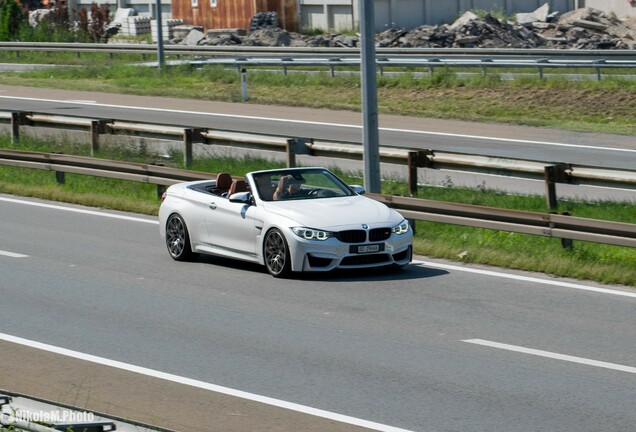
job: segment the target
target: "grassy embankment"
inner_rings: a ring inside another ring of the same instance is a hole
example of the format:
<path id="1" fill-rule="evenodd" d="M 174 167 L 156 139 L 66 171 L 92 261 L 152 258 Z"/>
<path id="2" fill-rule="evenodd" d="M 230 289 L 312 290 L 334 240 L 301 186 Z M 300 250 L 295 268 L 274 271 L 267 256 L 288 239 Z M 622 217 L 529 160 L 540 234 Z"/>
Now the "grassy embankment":
<path id="1" fill-rule="evenodd" d="M 398 78 L 379 78 L 379 112 L 392 114 L 503 122 L 588 131 L 636 134 L 636 82 L 619 79 L 596 82 L 573 83 L 558 78 L 543 82 L 526 78 L 511 82 L 503 82 L 494 77 L 459 79 L 452 73 L 441 73 L 431 78 L 417 79 L 408 74 Z M 636 286 L 636 250 L 575 241 L 573 250 L 563 250 L 559 240 L 511 233 L 418 222 L 415 246 L 418 254 L 548 273 L 603 282 Z M 197 70 L 181 67 L 163 71 L 97 62 L 91 66 L 40 71 L 23 74 L 0 74 L 0 84 L 33 86 L 231 101 L 240 100 L 240 81 L 235 71 L 216 68 Z M 26 195 L 151 214 L 156 214 L 158 203 L 154 186 L 88 177 L 68 175 L 66 185 L 57 185 L 52 174 L 1 167 L 0 172 L 0 192 Z M 313 75 L 295 74 L 287 76 L 250 71 L 250 102 L 338 109 L 360 109 L 359 79 L 351 77 L 332 78 L 325 74 Z M 545 212 L 545 198 L 509 196 L 496 191 L 425 187 L 419 194 L 425 198 Z M 559 211 L 567 211 L 577 216 L 636 223 L 636 203 L 582 202 L 560 201 Z M 196 161 L 193 169 L 212 172 L 227 171 L 240 175 L 251 170 L 281 165 L 275 161 L 216 159 Z M 0 142 L 0 147 L 87 154 L 88 147 L 65 142 L 38 142 L 24 139 L 18 146 L 12 146 L 5 135 Z M 100 157 L 148 162 L 157 159 L 145 145 L 132 146 L 104 149 Z M 383 184 L 383 193 L 406 193 L 406 185 L 386 180 Z M 353 182 L 360 183 L 356 173 L 340 173 Z M 174 162 L 178 165 L 180 156 L 176 153 Z"/>

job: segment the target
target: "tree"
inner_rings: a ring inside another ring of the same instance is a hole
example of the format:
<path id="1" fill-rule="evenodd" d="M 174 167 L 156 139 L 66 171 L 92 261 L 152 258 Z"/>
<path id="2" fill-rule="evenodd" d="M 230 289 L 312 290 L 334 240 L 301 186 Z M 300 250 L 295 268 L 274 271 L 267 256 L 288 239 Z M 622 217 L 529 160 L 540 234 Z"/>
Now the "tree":
<path id="1" fill-rule="evenodd" d="M 101 42 L 104 37 L 105 31 L 111 20 L 110 11 L 108 4 L 103 4 L 100 6 L 93 2 L 90 9 L 90 19 L 86 10 L 87 9 L 81 8 L 79 15 L 79 26 L 82 31 L 89 35 L 90 39 L 94 42 Z"/>
<path id="2" fill-rule="evenodd" d="M 17 0 L 0 0 L 0 41 L 10 41 L 15 39 L 18 33 L 18 31 L 23 19 L 23 14 L 20 7 L 16 1 Z"/>

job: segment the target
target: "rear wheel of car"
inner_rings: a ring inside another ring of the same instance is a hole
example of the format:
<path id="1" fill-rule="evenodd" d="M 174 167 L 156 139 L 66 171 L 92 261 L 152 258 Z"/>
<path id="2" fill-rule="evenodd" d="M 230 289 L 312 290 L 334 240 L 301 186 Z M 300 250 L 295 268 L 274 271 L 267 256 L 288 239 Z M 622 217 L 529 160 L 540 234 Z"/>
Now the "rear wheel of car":
<path id="1" fill-rule="evenodd" d="M 267 234 L 264 241 L 263 252 L 264 259 L 267 270 L 273 277 L 285 277 L 290 275 L 291 271 L 291 260 L 288 246 L 284 236 L 280 230 L 276 229 L 272 229 Z"/>
<path id="2" fill-rule="evenodd" d="M 174 214 L 169 217 L 166 226 L 166 245 L 169 253 L 172 258 L 177 261 L 185 261 L 190 260 L 194 257 L 194 253 L 192 251 L 188 231 L 185 223 L 181 216 Z"/>

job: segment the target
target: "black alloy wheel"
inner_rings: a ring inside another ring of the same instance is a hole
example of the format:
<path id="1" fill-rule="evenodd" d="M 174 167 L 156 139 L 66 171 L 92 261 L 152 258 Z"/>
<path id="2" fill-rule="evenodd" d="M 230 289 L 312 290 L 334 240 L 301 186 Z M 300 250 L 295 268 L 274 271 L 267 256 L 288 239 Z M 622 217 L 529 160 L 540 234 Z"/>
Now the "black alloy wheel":
<path id="1" fill-rule="evenodd" d="M 273 277 L 286 277 L 290 275 L 291 271 L 291 259 L 288 246 L 283 234 L 280 230 L 274 228 L 268 232 L 265 238 L 263 247 L 264 259 L 267 270 Z"/>
<path id="2" fill-rule="evenodd" d="M 194 257 L 194 253 L 192 251 L 188 231 L 185 223 L 181 216 L 174 214 L 169 217 L 166 226 L 166 245 L 169 253 L 172 258 L 177 261 L 186 261 L 190 260 Z"/>

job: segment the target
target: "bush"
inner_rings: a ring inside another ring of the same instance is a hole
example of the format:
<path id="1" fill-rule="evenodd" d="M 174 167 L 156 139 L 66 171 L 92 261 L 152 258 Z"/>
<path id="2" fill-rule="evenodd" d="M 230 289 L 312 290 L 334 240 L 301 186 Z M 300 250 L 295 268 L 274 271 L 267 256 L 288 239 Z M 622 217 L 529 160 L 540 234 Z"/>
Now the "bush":
<path id="1" fill-rule="evenodd" d="M 24 16 L 16 0 L 0 0 L 0 41 L 12 41 L 17 37 L 20 25 L 23 20 Z"/>

